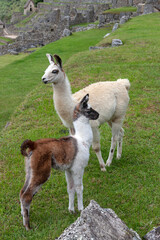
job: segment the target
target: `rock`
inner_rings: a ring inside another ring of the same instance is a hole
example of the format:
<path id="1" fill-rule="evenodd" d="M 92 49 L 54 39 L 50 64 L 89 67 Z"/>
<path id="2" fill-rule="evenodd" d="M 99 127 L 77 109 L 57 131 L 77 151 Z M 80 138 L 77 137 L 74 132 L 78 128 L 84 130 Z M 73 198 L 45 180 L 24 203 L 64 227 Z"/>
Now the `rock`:
<path id="1" fill-rule="evenodd" d="M 87 22 L 94 22 L 95 13 L 94 12 L 94 6 L 93 5 L 89 5 L 88 7 L 87 14 Z"/>
<path id="2" fill-rule="evenodd" d="M 115 23 L 113 27 L 112 32 L 113 32 L 118 29 L 118 23 Z"/>
<path id="3" fill-rule="evenodd" d="M 18 55 L 19 53 L 17 51 L 13 50 L 9 50 L 9 53 L 12 55 Z"/>
<path id="4" fill-rule="evenodd" d="M 70 5 L 66 4 L 64 11 L 64 15 L 67 16 L 69 16 L 70 12 Z"/>
<path id="5" fill-rule="evenodd" d="M 96 50 L 105 49 L 107 47 L 100 47 L 96 46 L 93 46 L 89 47 L 90 52 L 92 50 Z"/>
<path id="6" fill-rule="evenodd" d="M 100 16 L 99 14 L 99 24 L 100 26 L 104 24 L 105 22 L 105 17 L 102 13 Z"/>
<path id="7" fill-rule="evenodd" d="M 156 228 L 155 228 L 144 236 L 143 239 L 146 240 L 159 240 L 160 238 L 160 226 Z"/>
<path id="8" fill-rule="evenodd" d="M 141 3 L 140 2 L 137 6 L 137 13 L 139 14 L 143 14 L 144 10 L 144 8 L 145 4 Z"/>
<path id="9" fill-rule="evenodd" d="M 129 19 L 129 17 L 127 16 L 122 16 L 120 19 L 120 24 L 122 24 L 126 23 Z"/>
<path id="10" fill-rule="evenodd" d="M 113 240 L 117 239 L 129 240 L 141 240 L 138 234 L 128 228 L 123 222 L 115 213 L 112 209 L 104 209 L 99 206 L 94 200 L 91 200 L 91 201 L 87 208 L 85 209 L 81 212 L 81 216 L 72 224 L 66 229 L 58 239 L 59 240 Z"/>
<path id="11" fill-rule="evenodd" d="M 113 39 L 112 42 L 112 47 L 120 46 L 123 45 L 122 41 L 119 39 Z"/>
<path id="12" fill-rule="evenodd" d="M 66 37 L 72 35 L 72 32 L 68 29 L 65 28 L 63 32 L 62 37 Z"/>
<path id="13" fill-rule="evenodd" d="M 108 33 L 102 38 L 105 38 L 111 34 L 109 33 Z"/>
<path id="14" fill-rule="evenodd" d="M 154 12 L 154 9 L 152 4 L 145 4 L 144 9 L 143 15 L 144 14 L 149 14 Z"/>
<path id="15" fill-rule="evenodd" d="M 133 0 L 129 0 L 129 6 L 133 6 Z"/>

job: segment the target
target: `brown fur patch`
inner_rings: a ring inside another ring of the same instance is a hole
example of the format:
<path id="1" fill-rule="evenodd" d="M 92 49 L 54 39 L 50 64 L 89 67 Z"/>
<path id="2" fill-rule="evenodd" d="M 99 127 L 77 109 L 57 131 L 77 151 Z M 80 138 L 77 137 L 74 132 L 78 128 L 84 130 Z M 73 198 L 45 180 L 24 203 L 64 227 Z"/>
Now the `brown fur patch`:
<path id="1" fill-rule="evenodd" d="M 48 175 L 49 178 L 49 172 L 50 174 L 51 165 L 53 168 L 55 164 L 63 168 L 63 165 L 70 166 L 74 159 L 77 153 L 77 140 L 72 137 L 63 137 L 65 138 L 55 139 L 41 139 L 36 141 L 36 149 L 34 149 L 31 159 L 31 166 L 32 170 L 38 173 L 42 176 L 43 174 L 44 173 Z"/>

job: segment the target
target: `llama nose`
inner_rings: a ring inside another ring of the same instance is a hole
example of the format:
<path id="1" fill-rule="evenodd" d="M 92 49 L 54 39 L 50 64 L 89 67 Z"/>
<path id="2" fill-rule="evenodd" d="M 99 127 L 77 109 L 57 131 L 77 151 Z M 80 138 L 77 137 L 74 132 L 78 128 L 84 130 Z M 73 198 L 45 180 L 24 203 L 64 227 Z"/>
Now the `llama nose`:
<path id="1" fill-rule="evenodd" d="M 43 83 L 47 84 L 45 83 L 47 83 L 46 78 L 42 78 Z"/>

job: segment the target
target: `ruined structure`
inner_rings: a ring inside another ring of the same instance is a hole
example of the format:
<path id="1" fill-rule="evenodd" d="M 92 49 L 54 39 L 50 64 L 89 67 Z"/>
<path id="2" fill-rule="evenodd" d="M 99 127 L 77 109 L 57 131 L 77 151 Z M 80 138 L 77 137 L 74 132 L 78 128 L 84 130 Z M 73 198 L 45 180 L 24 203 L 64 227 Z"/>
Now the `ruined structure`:
<path id="1" fill-rule="evenodd" d="M 35 12 L 35 8 L 34 3 L 32 0 L 28 0 L 25 5 L 24 8 L 24 15 L 27 15 L 29 13 Z"/>
<path id="2" fill-rule="evenodd" d="M 136 6 L 140 3 L 145 3 L 145 0 L 112 0 L 112 7 L 115 8 L 123 7 Z"/>
<path id="3" fill-rule="evenodd" d="M 22 13 L 14 13 L 11 20 L 11 24 L 6 24 L 6 32 L 10 33 L 9 35 L 13 34 L 18 36 L 14 43 L 0 46 L 0 55 L 13 52 L 21 52 L 25 51 L 29 48 L 34 48 L 39 46 L 43 46 L 51 42 L 53 42 L 69 34 L 70 28 L 73 28 L 75 32 L 77 28 L 72 26 L 82 23 L 92 23 L 98 19 L 99 23 L 97 27 L 102 27 L 109 23 L 119 22 L 123 15 L 128 19 L 135 16 L 142 14 L 146 14 L 158 11 L 160 11 L 160 0 L 145 0 L 145 4 L 143 0 L 59 0 L 61 1 L 53 0 L 46 0 L 37 4 L 37 10 L 34 6 L 32 0 L 28 0 L 25 6 L 26 13 L 25 17 Z M 109 9 L 111 6 L 112 2 L 112 7 L 129 6 L 137 6 L 137 12 L 122 12 L 119 14 L 108 13 L 104 13 L 104 11 Z M 18 27 L 15 25 L 36 10 L 36 13 L 24 26 Z M 3 29 L 3 22 L 0 25 L 0 35 L 2 35 Z M 91 24 L 88 29 L 96 27 L 95 25 Z"/>

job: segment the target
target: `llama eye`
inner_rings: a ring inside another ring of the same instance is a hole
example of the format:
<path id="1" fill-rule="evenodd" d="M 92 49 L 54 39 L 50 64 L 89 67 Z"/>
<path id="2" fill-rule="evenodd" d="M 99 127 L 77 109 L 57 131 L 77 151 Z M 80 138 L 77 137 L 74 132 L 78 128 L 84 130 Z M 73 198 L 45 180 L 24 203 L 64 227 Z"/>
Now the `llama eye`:
<path id="1" fill-rule="evenodd" d="M 53 70 L 52 73 L 54 74 L 58 74 L 59 71 L 57 70 Z"/>

